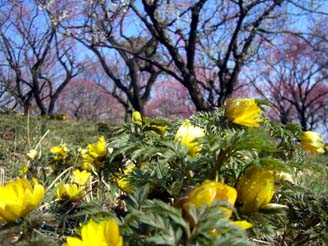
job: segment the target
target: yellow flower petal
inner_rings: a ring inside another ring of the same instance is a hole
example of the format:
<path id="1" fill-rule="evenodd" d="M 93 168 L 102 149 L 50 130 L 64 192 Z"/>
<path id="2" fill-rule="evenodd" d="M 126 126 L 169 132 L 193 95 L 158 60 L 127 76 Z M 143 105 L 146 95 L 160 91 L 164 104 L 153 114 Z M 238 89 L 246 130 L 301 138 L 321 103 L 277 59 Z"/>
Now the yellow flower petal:
<path id="1" fill-rule="evenodd" d="M 111 237 L 107 237 L 106 240 L 108 244 L 109 245 L 122 246 L 123 244 L 123 239 L 120 235 L 119 228 L 115 221 L 113 220 L 109 220 L 111 221 L 99 222 L 102 223 L 103 230 L 103 234 L 106 235 L 112 235 Z"/>
<path id="2" fill-rule="evenodd" d="M 239 125 L 242 125 L 250 127 L 259 127 L 259 123 L 263 121 L 262 116 L 262 111 L 257 105 L 254 99 L 252 98 L 230 98 L 225 101 L 224 106 L 225 104 L 225 116 L 232 122 Z"/>
<path id="3" fill-rule="evenodd" d="M 81 171 L 77 169 L 73 171 L 73 182 L 77 184 L 82 186 L 86 184 L 91 175 L 91 173 L 85 170 L 84 169 L 81 173 Z"/>
<path id="4" fill-rule="evenodd" d="M 33 193 L 33 199 L 32 201 L 33 205 L 38 206 L 36 205 L 40 204 L 44 196 L 45 191 L 43 186 L 39 184 L 37 184 L 34 186 Z"/>
<path id="5" fill-rule="evenodd" d="M 86 245 L 79 239 L 74 237 L 67 237 L 67 243 L 63 244 L 65 246 L 82 246 Z"/>
<path id="6" fill-rule="evenodd" d="M 236 221 L 230 222 L 233 224 L 239 227 L 240 227 L 240 228 L 245 230 L 250 228 L 254 226 L 253 225 L 247 221 L 245 220 L 241 220 L 243 221 Z"/>

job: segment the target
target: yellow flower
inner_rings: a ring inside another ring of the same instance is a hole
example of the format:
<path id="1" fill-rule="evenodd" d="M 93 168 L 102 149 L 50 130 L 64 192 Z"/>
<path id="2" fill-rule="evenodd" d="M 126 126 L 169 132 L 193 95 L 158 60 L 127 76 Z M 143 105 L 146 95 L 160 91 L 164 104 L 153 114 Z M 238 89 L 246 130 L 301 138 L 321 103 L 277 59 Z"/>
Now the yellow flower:
<path id="1" fill-rule="evenodd" d="M 100 136 L 102 137 L 99 137 L 97 144 L 88 144 L 87 149 L 88 147 L 88 154 L 94 158 L 95 159 L 100 159 L 105 158 L 108 152 L 108 150 L 106 146 L 106 141 L 104 137 L 105 136 Z"/>
<path id="2" fill-rule="evenodd" d="M 92 164 L 90 162 L 86 161 L 84 161 L 81 165 L 81 169 L 84 170 L 90 170 L 92 166 Z"/>
<path id="3" fill-rule="evenodd" d="M 189 120 L 185 120 L 184 122 L 179 128 L 175 136 L 174 142 L 178 142 L 177 141 L 188 149 L 188 154 L 193 157 L 195 157 L 202 147 L 196 140 L 195 142 L 196 139 L 205 136 L 204 129 L 201 128 L 196 126 L 192 126 Z"/>
<path id="4" fill-rule="evenodd" d="M 108 153 L 108 149 L 106 146 L 106 141 L 104 136 L 102 136 L 98 138 L 98 140 L 97 144 L 88 144 L 87 148 L 85 149 L 81 149 L 80 152 L 81 155 L 84 160 L 82 161 L 91 164 L 89 165 L 81 165 L 85 167 L 89 166 L 90 169 L 93 163 L 96 167 L 102 167 L 104 166 L 104 162 Z"/>
<path id="5" fill-rule="evenodd" d="M 203 206 L 209 206 L 215 201 L 226 201 L 229 205 L 234 206 L 237 196 L 236 190 L 232 187 L 223 183 L 215 182 L 216 181 L 205 180 L 202 184 L 194 189 L 188 194 L 187 199 L 183 202 L 182 207 L 185 212 L 187 216 L 188 221 L 190 221 L 193 225 L 194 223 L 189 213 L 189 208 L 192 204 L 195 208 L 199 208 Z M 229 219 L 232 213 L 232 210 L 227 208 L 219 207 L 219 209 L 223 210 L 226 214 L 225 219 Z"/>
<path id="6" fill-rule="evenodd" d="M 91 174 L 91 173 L 85 170 L 84 169 L 81 173 L 81 171 L 77 169 L 75 171 L 74 169 L 73 176 L 73 182 L 77 184 L 82 186 L 85 185 L 89 178 L 90 178 Z"/>
<path id="7" fill-rule="evenodd" d="M 84 189 L 79 187 L 77 184 L 62 184 L 56 191 L 56 195 L 57 199 L 62 200 L 66 200 L 77 201 L 81 199 L 82 198 Z"/>
<path id="8" fill-rule="evenodd" d="M 5 185 L 0 185 L 0 220 L 10 221 L 14 221 L 19 218 L 24 217 L 37 207 L 41 202 L 44 196 L 44 187 L 38 183 L 35 179 L 32 180 L 32 184 L 26 179 L 18 179 L 10 181 Z"/>
<path id="9" fill-rule="evenodd" d="M 254 99 L 252 98 L 230 98 L 225 101 L 225 116 L 231 121 L 236 124 L 245 126 L 254 127 L 259 127 L 259 123 L 263 121 L 262 116 L 262 111 L 257 105 Z"/>
<path id="10" fill-rule="evenodd" d="M 139 125 L 142 125 L 142 117 L 140 112 L 139 111 L 135 111 L 132 113 L 131 122 Z"/>
<path id="11" fill-rule="evenodd" d="M 260 208 L 265 206 L 269 203 L 272 198 L 274 193 L 275 179 L 275 171 L 272 169 L 263 168 L 255 165 L 252 165 L 246 168 L 244 172 L 240 177 L 237 182 L 236 187 L 238 194 L 237 202 L 240 206 L 239 211 L 247 213 L 256 211 Z"/>
<path id="12" fill-rule="evenodd" d="M 324 149 L 324 145 L 323 140 L 320 134 L 315 132 L 310 131 L 306 131 L 302 133 L 301 138 L 301 145 L 305 150 L 309 150 L 310 151 L 312 155 L 316 155 L 316 153 L 321 153 L 321 154 L 325 152 Z"/>
<path id="13" fill-rule="evenodd" d="M 99 223 L 93 222 L 95 221 L 90 221 L 82 227 L 81 234 L 81 239 L 76 237 L 67 237 L 67 242 L 63 246 L 123 246 L 123 239 L 120 233 L 119 228 L 117 224 L 114 220 L 106 220 Z"/>
<path id="14" fill-rule="evenodd" d="M 60 144 L 62 145 L 55 146 L 50 149 L 50 151 L 53 155 L 53 159 L 56 161 L 60 161 L 64 160 L 68 157 L 68 153 L 69 151 L 66 145 L 67 144 Z"/>
<path id="15" fill-rule="evenodd" d="M 99 137 L 97 144 L 88 144 L 87 148 L 88 150 L 88 154 L 95 159 L 96 159 L 100 160 L 105 158 L 108 152 L 108 150 L 106 146 L 106 142 L 104 136 L 100 136 L 102 137 Z"/>
<path id="16" fill-rule="evenodd" d="M 37 158 L 38 157 L 38 153 L 36 149 L 34 149 L 30 150 L 27 154 L 27 155 L 31 161 L 32 160 L 33 160 Z"/>
<path id="17" fill-rule="evenodd" d="M 122 189 L 124 192 L 128 192 L 127 193 L 132 191 L 134 187 L 134 185 L 129 182 L 126 177 L 125 178 L 124 176 L 117 179 L 117 184 L 121 190 Z M 131 165 L 126 169 L 124 171 L 124 175 L 126 175 L 130 173 L 135 169 L 135 165 Z"/>

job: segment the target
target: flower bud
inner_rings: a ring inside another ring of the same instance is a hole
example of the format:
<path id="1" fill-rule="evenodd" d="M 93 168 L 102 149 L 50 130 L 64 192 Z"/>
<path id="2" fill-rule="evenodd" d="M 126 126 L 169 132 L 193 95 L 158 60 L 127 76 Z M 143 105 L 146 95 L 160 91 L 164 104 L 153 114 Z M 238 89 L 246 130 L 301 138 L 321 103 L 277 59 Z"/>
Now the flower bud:
<path id="1" fill-rule="evenodd" d="M 37 158 L 38 156 L 38 151 L 36 149 L 32 149 L 27 153 L 27 157 L 28 156 L 30 160 L 33 160 Z"/>
<path id="2" fill-rule="evenodd" d="M 128 175 L 130 173 L 134 171 L 135 167 L 134 163 L 133 165 L 132 163 L 129 167 L 124 170 L 124 174 L 120 176 L 117 180 L 117 184 L 121 190 L 122 190 L 127 193 L 132 191 L 134 187 L 134 185 L 128 181 L 128 179 L 123 175 Z"/>
<path id="3" fill-rule="evenodd" d="M 325 153 L 323 140 L 320 134 L 315 132 L 310 131 L 306 131 L 302 133 L 301 138 L 301 145 L 305 150 L 309 150 L 311 153 L 311 154 L 315 156 L 317 153 L 321 153 L 321 154 Z"/>
<path id="4" fill-rule="evenodd" d="M 256 211 L 260 208 L 268 204 L 272 198 L 274 193 L 275 179 L 275 170 L 256 166 L 257 165 L 252 165 L 245 169 L 244 173 L 238 179 L 236 187 L 238 195 L 237 202 L 240 211 L 247 213 Z"/>
<path id="5" fill-rule="evenodd" d="M 81 165 L 81 169 L 84 170 L 90 170 L 92 166 L 92 164 L 90 162 L 86 161 L 84 161 Z"/>
<path id="6" fill-rule="evenodd" d="M 142 117 L 140 112 L 139 111 L 135 111 L 132 113 L 131 122 L 139 125 L 142 125 Z"/>
<path id="7" fill-rule="evenodd" d="M 189 214 L 189 206 L 193 205 L 195 208 L 199 208 L 203 206 L 209 206 L 215 201 L 226 201 L 229 205 L 233 206 L 236 200 L 237 194 L 236 190 L 232 187 L 223 183 L 215 182 L 216 181 L 205 180 L 202 184 L 194 189 L 188 194 L 187 199 L 183 202 L 182 207 L 186 214 L 187 219 L 194 225 L 194 222 Z M 223 210 L 226 214 L 225 219 L 229 219 L 232 213 L 232 209 L 224 208 L 220 206 L 219 209 Z"/>
<path id="8" fill-rule="evenodd" d="M 200 151 L 202 146 L 196 141 L 195 142 L 196 138 L 199 138 L 205 136 L 204 129 L 201 128 L 196 126 L 192 126 L 189 120 L 185 120 L 176 133 L 174 141 L 178 141 L 182 145 L 188 148 L 188 154 L 193 157 L 195 157 L 199 151 Z"/>

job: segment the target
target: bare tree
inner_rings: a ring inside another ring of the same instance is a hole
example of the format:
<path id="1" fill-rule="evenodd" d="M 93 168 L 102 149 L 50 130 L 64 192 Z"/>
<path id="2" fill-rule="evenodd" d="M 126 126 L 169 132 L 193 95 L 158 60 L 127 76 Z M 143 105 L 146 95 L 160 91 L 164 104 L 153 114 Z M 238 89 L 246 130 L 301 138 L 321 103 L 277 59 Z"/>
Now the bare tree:
<path id="1" fill-rule="evenodd" d="M 186 88 L 197 110 L 210 110 L 214 107 L 221 106 L 226 98 L 232 96 L 241 77 L 245 77 L 243 69 L 255 62 L 258 56 L 262 54 L 263 44 L 273 43 L 278 33 L 294 33 L 294 21 L 302 16 L 310 15 L 325 15 L 320 9 L 319 0 L 303 0 L 299 1 L 289 0 L 205 0 L 172 2 L 163 0 L 89 1 L 62 1 L 26 0 L 25 4 L 21 1 L 10 1 L 1 7 L 1 51 L 6 61 L 5 67 L 10 73 L 4 73 L 15 95 L 23 106 L 28 108 L 32 101 L 38 105 L 42 114 L 52 112 L 59 93 L 78 72 L 78 66 L 73 54 L 74 49 L 80 51 L 79 58 L 92 54 L 98 61 L 106 77 L 101 79 L 98 84 L 117 99 L 124 107 L 126 111 L 137 110 L 143 113 L 145 104 L 150 99 L 152 86 L 157 80 L 164 81 L 164 74 L 172 77 Z M 73 46 L 70 38 L 78 41 L 80 50 Z"/>
<path id="2" fill-rule="evenodd" d="M 258 70 L 261 73 L 255 73 L 254 77 L 252 82 L 260 95 L 272 103 L 279 116 L 282 123 L 294 121 L 300 124 L 304 130 L 312 130 L 317 128 L 325 122 L 327 100 L 328 92 L 328 60 L 327 54 L 323 53 L 321 48 L 315 47 L 309 43 L 302 39 L 293 35 L 286 35 L 280 41 L 278 46 L 268 48 L 266 58 L 262 64 L 258 64 Z"/>
<path id="3" fill-rule="evenodd" d="M 276 33 L 283 32 L 291 32 L 291 22 L 303 15 L 316 11 L 316 4 L 321 1 L 255 0 L 244 1 L 240 0 L 213 0 L 181 1 L 177 4 L 161 0 L 142 0 L 142 4 L 138 1 L 131 1 L 130 6 L 143 24 L 143 28 L 159 41 L 163 48 L 163 56 L 167 58 L 158 62 L 148 58 L 144 59 L 151 62 L 183 84 L 188 90 L 197 110 L 209 110 L 213 107 L 222 105 L 225 99 L 231 96 L 244 66 L 252 62 L 264 43 L 269 42 L 274 38 Z M 203 64 L 218 75 L 212 79 L 206 80 L 198 74 L 199 67 Z M 290 9 L 295 10 L 290 14 Z"/>
<path id="4" fill-rule="evenodd" d="M 14 109 L 19 105 L 28 105 L 29 100 L 30 100 L 27 95 L 22 96 L 23 101 L 19 101 L 19 99 L 14 96 L 15 94 L 13 89 L 12 88 L 12 82 L 15 80 L 8 71 L 5 64 L 1 64 L 0 67 L 0 107 L 3 109 Z"/>
<path id="5" fill-rule="evenodd" d="M 161 72 L 161 71 L 151 64 L 138 58 L 139 56 L 152 58 L 156 60 L 159 57 L 156 52 L 157 44 L 156 39 L 150 36 L 146 36 L 141 32 L 134 31 L 128 35 L 129 24 L 133 21 L 126 10 L 128 6 L 120 3 L 114 4 L 109 1 L 95 1 L 84 5 L 76 22 L 71 22 L 65 25 L 65 33 L 71 37 L 75 38 L 92 52 L 97 58 L 107 78 L 99 84 L 120 102 L 124 107 L 127 112 L 137 110 L 144 114 L 144 106 L 150 96 L 152 86 Z"/>
<path id="6" fill-rule="evenodd" d="M 63 89 L 78 73 L 79 69 L 73 54 L 72 43 L 66 38 L 58 34 L 57 29 L 60 18 L 47 18 L 46 12 L 40 3 L 36 1 L 11 1 L 1 8 L 2 21 L 0 29 L 0 51 L 5 59 L 3 66 L 6 71 L 5 75 L 8 82 L 8 90 L 24 108 L 25 113 L 30 109 L 33 100 L 38 107 L 41 114 L 48 114 L 53 112 L 55 108 L 55 103 Z"/>

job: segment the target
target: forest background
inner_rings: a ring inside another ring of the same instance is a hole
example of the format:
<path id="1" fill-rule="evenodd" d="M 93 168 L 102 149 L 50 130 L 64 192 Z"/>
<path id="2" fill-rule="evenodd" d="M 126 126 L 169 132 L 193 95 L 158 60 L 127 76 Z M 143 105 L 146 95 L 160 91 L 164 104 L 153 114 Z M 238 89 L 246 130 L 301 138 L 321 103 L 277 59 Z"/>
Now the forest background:
<path id="1" fill-rule="evenodd" d="M 14 111 L 34 115 L 66 114 L 70 119 L 119 123 L 130 118 L 132 111 L 136 110 L 149 117 L 185 118 L 197 111 L 210 111 L 222 105 L 227 97 L 253 97 L 266 100 L 272 105 L 267 108 L 267 115 L 283 123 L 292 122 L 300 124 L 303 130 L 317 130 L 327 139 L 328 89 L 328 15 L 327 4 L 321 0 L 201 0 L 165 1 L 155 0 L 77 1 L 9 0 L 0 2 L 0 106 L 4 112 Z"/>

